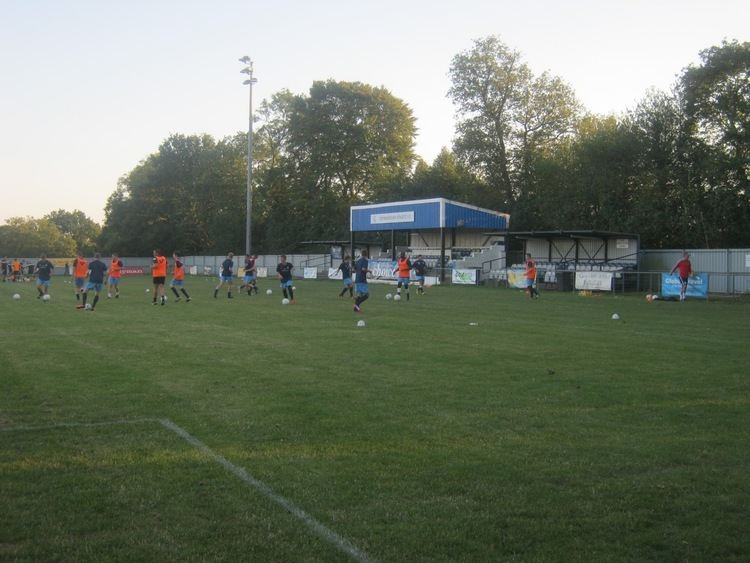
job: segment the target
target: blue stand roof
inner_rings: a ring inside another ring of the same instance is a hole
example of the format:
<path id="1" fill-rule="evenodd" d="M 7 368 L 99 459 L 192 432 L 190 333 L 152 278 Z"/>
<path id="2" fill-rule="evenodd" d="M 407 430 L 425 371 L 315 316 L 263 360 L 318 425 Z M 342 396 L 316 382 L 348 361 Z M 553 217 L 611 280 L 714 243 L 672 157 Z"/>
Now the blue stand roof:
<path id="1" fill-rule="evenodd" d="M 402 230 L 410 231 L 427 229 L 454 228 L 492 230 L 507 230 L 510 218 L 508 214 L 481 208 L 441 198 L 356 206 L 350 207 L 350 232 Z"/>

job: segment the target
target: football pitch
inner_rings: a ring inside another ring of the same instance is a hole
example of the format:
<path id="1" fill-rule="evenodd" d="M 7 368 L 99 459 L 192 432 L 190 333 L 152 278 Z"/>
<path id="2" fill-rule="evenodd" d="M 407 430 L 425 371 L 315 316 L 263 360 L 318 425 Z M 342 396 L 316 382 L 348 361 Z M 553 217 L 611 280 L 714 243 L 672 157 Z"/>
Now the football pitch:
<path id="1" fill-rule="evenodd" d="M 214 280 L 190 278 L 185 283 L 194 301 L 151 306 L 148 278 L 125 278 L 120 299 L 101 300 L 94 313 L 76 310 L 71 285 L 56 277 L 49 304 L 36 300 L 33 284 L 0 284 L 0 560 L 267 561 L 606 561 L 749 560 L 750 551 L 750 304 L 743 302 L 647 303 L 642 295 L 590 297 L 548 291 L 532 302 L 517 290 L 476 287 L 435 287 L 398 303 L 384 298 L 393 287 L 375 284 L 360 316 L 352 312 L 350 299 L 338 299 L 339 282 L 297 281 L 297 305 L 283 306 L 276 282 L 260 280 L 260 295 L 212 298 Z"/>

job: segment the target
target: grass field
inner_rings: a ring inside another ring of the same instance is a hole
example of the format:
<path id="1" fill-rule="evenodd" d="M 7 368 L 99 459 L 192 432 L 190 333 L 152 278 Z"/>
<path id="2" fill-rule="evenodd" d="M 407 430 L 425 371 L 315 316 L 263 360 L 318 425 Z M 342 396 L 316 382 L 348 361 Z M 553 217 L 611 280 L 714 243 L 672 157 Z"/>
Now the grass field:
<path id="1" fill-rule="evenodd" d="M 338 300 L 339 283 L 299 281 L 297 305 L 282 307 L 276 283 L 261 281 L 261 296 L 212 299 L 211 279 L 188 279 L 193 302 L 151 307 L 147 279 L 126 278 L 121 300 L 102 300 L 94 313 L 75 310 L 71 286 L 57 278 L 48 305 L 35 299 L 32 284 L 0 284 L 0 500 L 0 560 L 455 561 L 746 561 L 750 559 L 750 304 L 731 302 L 646 303 L 642 296 L 585 298 L 551 291 L 530 302 L 519 291 L 466 287 L 432 288 L 427 295 L 398 303 L 385 301 L 386 286 L 374 285 L 362 316 L 353 314 L 349 300 Z"/>

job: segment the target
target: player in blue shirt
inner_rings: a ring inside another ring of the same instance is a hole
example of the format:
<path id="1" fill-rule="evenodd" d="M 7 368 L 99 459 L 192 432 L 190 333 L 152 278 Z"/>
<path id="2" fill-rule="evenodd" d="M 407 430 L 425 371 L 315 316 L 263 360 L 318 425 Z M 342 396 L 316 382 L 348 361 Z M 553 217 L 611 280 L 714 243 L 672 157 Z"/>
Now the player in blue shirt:
<path id="1" fill-rule="evenodd" d="M 248 296 L 251 296 L 253 292 L 258 293 L 257 282 L 256 284 L 257 272 L 256 264 L 257 256 L 246 255 L 245 262 L 243 284 L 240 288 L 240 290 L 247 289 Z"/>
<path id="2" fill-rule="evenodd" d="M 418 255 L 416 261 L 412 264 L 412 268 L 415 273 L 415 278 L 418 283 L 417 291 L 419 295 L 424 294 L 424 287 L 427 265 L 422 256 Z"/>
<path id="3" fill-rule="evenodd" d="M 100 260 L 100 254 L 96 253 L 93 261 L 88 264 L 88 282 L 82 296 L 82 303 L 76 307 L 83 310 L 86 306 L 88 291 L 93 289 L 95 293 L 91 308 L 93 312 L 99 300 L 99 295 L 104 285 L 105 275 L 107 271 L 107 267 L 105 263 Z"/>
<path id="4" fill-rule="evenodd" d="M 54 266 L 47 258 L 45 254 L 42 254 L 40 259 L 37 263 L 35 267 L 37 274 L 37 282 L 38 298 L 41 298 L 48 293 L 52 273 Z"/>
<path id="5" fill-rule="evenodd" d="M 360 258 L 355 262 L 355 288 L 357 294 L 353 310 L 358 313 L 361 312 L 361 304 L 369 298 L 369 289 L 367 281 L 367 275 L 369 272 L 368 266 L 369 268 L 368 254 L 367 250 L 362 250 Z"/>
<path id="6" fill-rule="evenodd" d="M 293 292 L 292 268 L 294 268 L 293 264 L 286 261 L 286 255 L 280 255 L 280 262 L 277 266 L 277 272 L 280 282 L 280 286 L 282 289 L 284 297 L 288 297 L 293 305 L 296 303 Z"/>
<path id="7" fill-rule="evenodd" d="M 227 297 L 231 300 L 232 296 L 233 268 L 233 259 L 234 255 L 230 252 L 222 263 L 221 267 L 220 282 L 216 287 L 214 291 L 214 298 L 217 298 L 218 292 L 226 283 L 228 287 Z"/>
<path id="8" fill-rule="evenodd" d="M 342 279 L 344 287 L 338 297 L 343 297 L 346 292 L 349 291 L 350 297 L 353 297 L 353 285 L 351 271 L 352 269 L 350 256 L 346 255 L 341 263 L 338 268 L 336 272 L 341 271 L 342 275 Z"/>

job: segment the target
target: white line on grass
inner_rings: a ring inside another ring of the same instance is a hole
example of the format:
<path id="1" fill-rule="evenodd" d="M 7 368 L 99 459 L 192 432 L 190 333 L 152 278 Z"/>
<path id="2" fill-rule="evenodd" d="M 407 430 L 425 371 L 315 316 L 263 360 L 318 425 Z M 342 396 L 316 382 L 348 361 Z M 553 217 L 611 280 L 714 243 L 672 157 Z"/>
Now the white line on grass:
<path id="1" fill-rule="evenodd" d="M 369 563 L 372 559 L 346 539 L 330 529 L 290 501 L 277 493 L 268 485 L 254 477 L 243 468 L 232 463 L 186 431 L 168 419 L 140 418 L 142 419 L 126 419 L 98 422 L 78 422 L 60 423 L 43 426 L 21 426 L 0 428 L 1 432 L 45 430 L 59 428 L 96 427 L 127 424 L 156 423 L 176 434 L 191 445 L 198 449 L 247 484 L 303 522 L 319 536 L 335 546 L 339 550 L 361 563 Z"/>

